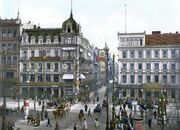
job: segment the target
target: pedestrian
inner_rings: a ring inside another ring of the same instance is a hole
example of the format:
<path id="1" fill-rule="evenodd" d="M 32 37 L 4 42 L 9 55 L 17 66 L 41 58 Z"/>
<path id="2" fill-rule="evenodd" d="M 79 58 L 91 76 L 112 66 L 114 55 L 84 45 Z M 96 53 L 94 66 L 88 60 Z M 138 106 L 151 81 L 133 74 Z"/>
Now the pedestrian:
<path id="1" fill-rule="evenodd" d="M 84 119 L 83 128 L 83 130 L 87 130 L 88 126 L 87 128 L 87 123 L 86 119 Z"/>
<path id="2" fill-rule="evenodd" d="M 86 103 L 85 106 L 85 112 L 87 112 L 88 107 Z"/>
<path id="3" fill-rule="evenodd" d="M 41 100 L 39 100 L 38 103 L 39 106 L 41 106 Z"/>
<path id="4" fill-rule="evenodd" d="M 92 117 L 91 114 L 91 109 L 89 107 L 88 113 L 88 117 Z"/>
<path id="5" fill-rule="evenodd" d="M 47 119 L 48 115 L 48 111 L 46 109 L 45 111 L 45 119 Z"/>
<path id="6" fill-rule="evenodd" d="M 148 121 L 149 128 L 151 128 L 152 120 L 153 119 L 149 118 Z"/>
<path id="7" fill-rule="evenodd" d="M 154 119 L 156 119 L 157 113 L 155 109 L 154 114 Z"/>
<path id="8" fill-rule="evenodd" d="M 99 127 L 99 122 L 97 118 L 95 120 L 95 127 Z"/>
<path id="9" fill-rule="evenodd" d="M 74 127 L 74 129 L 72 130 L 77 130 L 77 124 L 75 122 Z"/>
<path id="10" fill-rule="evenodd" d="M 55 128 L 54 130 L 59 130 L 60 126 L 59 127 L 58 121 L 56 121 Z"/>
<path id="11" fill-rule="evenodd" d="M 47 128 L 49 125 L 51 127 L 52 126 L 50 120 L 49 116 L 47 119 L 47 126 L 46 124 Z"/>
<path id="12" fill-rule="evenodd" d="M 120 123 L 119 126 L 119 130 L 124 130 L 124 126 L 123 123 Z"/>

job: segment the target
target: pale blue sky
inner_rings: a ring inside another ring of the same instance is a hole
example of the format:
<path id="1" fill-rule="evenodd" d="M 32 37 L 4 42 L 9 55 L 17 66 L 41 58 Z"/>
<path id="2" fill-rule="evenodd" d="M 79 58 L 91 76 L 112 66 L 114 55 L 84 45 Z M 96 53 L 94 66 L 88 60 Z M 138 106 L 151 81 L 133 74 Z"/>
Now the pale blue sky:
<path id="1" fill-rule="evenodd" d="M 77 22 L 81 24 L 83 33 L 86 38 L 89 39 L 90 43 L 97 45 L 99 47 L 103 47 L 106 40 L 112 51 L 116 51 L 118 43 L 117 38 L 117 32 L 125 32 L 125 14 L 125 1 L 126 1 L 127 5 L 127 32 L 142 32 L 151 33 L 151 31 L 160 30 L 165 33 L 172 32 L 180 31 L 180 0 L 79 0 L 73 0 L 73 12 L 74 18 Z M 62 27 L 62 22 L 68 18 L 70 13 L 70 0 L 20 0 L 20 16 L 23 23 L 28 23 L 26 22 L 31 21 L 35 24 L 39 23 L 43 27 Z M 0 14 L 1 18 L 14 18 L 17 16 L 18 4 L 18 0 L 0 0 Z"/>

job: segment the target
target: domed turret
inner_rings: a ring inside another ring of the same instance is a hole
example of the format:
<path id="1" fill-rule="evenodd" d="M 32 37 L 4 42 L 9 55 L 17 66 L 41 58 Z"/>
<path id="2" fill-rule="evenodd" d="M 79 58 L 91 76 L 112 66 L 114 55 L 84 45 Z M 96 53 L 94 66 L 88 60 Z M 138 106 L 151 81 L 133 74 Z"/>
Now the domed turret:
<path id="1" fill-rule="evenodd" d="M 67 20 L 63 22 L 62 27 L 62 31 L 65 33 L 79 33 L 79 26 L 73 18 L 72 10 L 69 18 L 68 20 L 67 18 Z"/>

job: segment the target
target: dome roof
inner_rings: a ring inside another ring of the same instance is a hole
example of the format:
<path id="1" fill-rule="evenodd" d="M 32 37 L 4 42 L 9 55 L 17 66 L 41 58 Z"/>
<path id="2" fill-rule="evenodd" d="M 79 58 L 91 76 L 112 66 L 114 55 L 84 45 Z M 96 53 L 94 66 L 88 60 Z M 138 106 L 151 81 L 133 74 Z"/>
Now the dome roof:
<path id="1" fill-rule="evenodd" d="M 79 26 L 73 18 L 72 10 L 70 16 L 66 21 L 63 22 L 62 27 L 63 32 L 72 33 L 79 33 Z"/>

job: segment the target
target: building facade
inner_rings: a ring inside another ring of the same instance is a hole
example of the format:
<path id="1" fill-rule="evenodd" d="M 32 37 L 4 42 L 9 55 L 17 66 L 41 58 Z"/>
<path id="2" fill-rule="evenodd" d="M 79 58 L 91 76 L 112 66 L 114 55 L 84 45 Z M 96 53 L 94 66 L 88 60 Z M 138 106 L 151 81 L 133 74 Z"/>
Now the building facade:
<path id="1" fill-rule="evenodd" d="M 62 28 L 42 28 L 34 26 L 33 29 L 23 29 L 22 39 L 20 47 L 20 86 L 21 90 L 20 93 L 25 97 L 47 98 L 69 96 L 73 96 L 82 93 L 89 88 L 94 79 L 94 48 L 89 42 L 82 34 L 80 25 L 74 20 L 72 10 L 70 16 L 62 25 Z"/>
<path id="2" fill-rule="evenodd" d="M 118 81 L 119 92 L 125 97 L 131 97 L 135 98 L 140 97 L 153 100 L 151 101 L 156 101 L 159 95 L 159 91 L 163 91 L 167 97 L 168 101 L 180 101 L 180 85 L 179 87 L 180 82 L 179 77 L 180 79 L 180 34 L 176 33 L 161 34 L 161 31 L 155 31 L 150 34 L 146 35 L 145 33 L 118 33 L 118 38 L 119 42 L 118 51 L 119 56 L 118 61 L 119 68 Z"/>
<path id="3" fill-rule="evenodd" d="M 21 30 L 21 21 L 18 16 L 17 18 L 13 19 L 1 19 L 0 17 L 0 81 L 1 79 L 0 90 L 1 88 L 0 94 L 2 97 L 3 93 L 6 93 L 6 96 L 15 98 L 16 97 L 18 96 L 19 92 L 19 87 L 18 82 L 19 74 L 18 70 L 19 66 L 19 49 Z M 4 88 L 5 86 L 5 90 Z"/>

